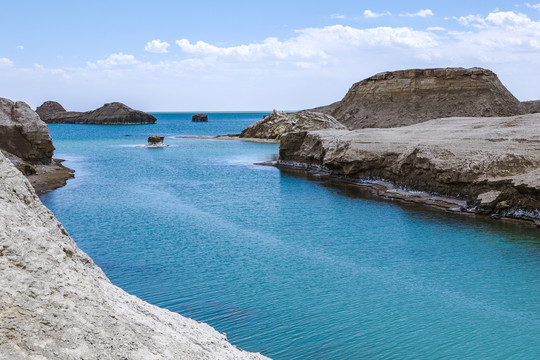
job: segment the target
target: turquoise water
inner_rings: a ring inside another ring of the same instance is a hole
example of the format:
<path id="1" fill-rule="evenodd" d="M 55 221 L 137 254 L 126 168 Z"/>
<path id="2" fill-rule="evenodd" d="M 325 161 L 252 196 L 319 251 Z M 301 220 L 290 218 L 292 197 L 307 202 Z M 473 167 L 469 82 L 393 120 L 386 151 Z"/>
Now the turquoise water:
<path id="1" fill-rule="evenodd" d="M 212 325 L 237 346 L 278 359 L 540 359 L 540 232 L 536 229 L 437 212 L 373 198 L 352 187 L 331 185 L 298 173 L 252 164 L 276 157 L 278 145 L 228 141 L 166 138 L 171 147 L 162 149 L 136 148 L 150 135 L 213 135 L 237 132 L 262 117 L 261 113 L 209 113 L 209 123 L 191 123 L 189 114 L 156 114 L 158 124 L 140 126 L 48 125 L 60 158 L 76 171 L 76 177 L 64 187 L 41 197 L 81 248 L 88 253 L 116 285 L 149 302 Z"/>

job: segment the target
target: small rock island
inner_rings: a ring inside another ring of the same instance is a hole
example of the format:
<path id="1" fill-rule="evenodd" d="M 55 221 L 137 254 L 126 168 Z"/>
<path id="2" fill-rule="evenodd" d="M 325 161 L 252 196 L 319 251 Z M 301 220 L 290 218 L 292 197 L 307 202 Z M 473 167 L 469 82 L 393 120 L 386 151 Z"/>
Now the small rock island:
<path id="1" fill-rule="evenodd" d="M 166 144 L 164 142 L 164 136 L 152 136 L 148 137 L 148 144 L 143 147 L 152 148 L 159 148 L 166 147 L 170 146 Z"/>
<path id="2" fill-rule="evenodd" d="M 208 122 L 208 116 L 205 114 L 197 114 L 192 116 L 192 122 Z"/>
<path id="3" fill-rule="evenodd" d="M 47 101 L 40 106 L 36 110 L 41 119 L 46 123 L 81 124 L 118 125 L 154 124 L 157 119 L 152 115 L 139 110 L 135 110 L 119 102 L 108 103 L 101 107 L 92 111 L 82 112 L 66 111 L 62 105 L 54 101 Z"/>

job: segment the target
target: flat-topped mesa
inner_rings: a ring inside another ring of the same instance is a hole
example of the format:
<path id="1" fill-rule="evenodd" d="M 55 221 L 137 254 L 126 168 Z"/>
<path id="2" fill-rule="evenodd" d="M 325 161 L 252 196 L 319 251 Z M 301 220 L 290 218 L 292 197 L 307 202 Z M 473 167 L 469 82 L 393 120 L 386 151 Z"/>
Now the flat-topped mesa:
<path id="1" fill-rule="evenodd" d="M 331 115 L 350 129 L 369 128 L 375 127 L 382 128 L 402 126 L 423 122 L 431 119 L 447 117 L 486 117 L 518 115 L 524 113 L 521 104 L 502 84 L 492 71 L 480 68 L 439 68 L 437 69 L 414 69 L 380 73 L 354 84 L 342 100 L 336 103 L 314 109 Z"/>
<path id="2" fill-rule="evenodd" d="M 155 124 L 156 118 L 152 115 L 139 110 L 135 110 L 119 102 L 108 103 L 101 107 L 95 110 L 86 112 L 78 112 L 66 111 L 59 103 L 48 101 L 36 109 L 41 119 L 47 123 L 82 124 L 122 125 L 143 124 Z"/>
<path id="3" fill-rule="evenodd" d="M 54 148 L 47 126 L 33 110 L 24 102 L 14 102 L 8 99 L 0 98 L 0 149 L 4 150 L 30 163 L 38 163 L 49 164 L 52 159 Z"/>
<path id="4" fill-rule="evenodd" d="M 332 129 L 347 129 L 331 116 L 321 113 L 307 111 L 303 111 L 296 113 L 287 113 L 274 110 L 271 114 L 267 115 L 255 124 L 249 126 L 241 132 L 240 137 L 247 138 L 278 139 L 285 133 L 291 132 L 311 130 Z"/>

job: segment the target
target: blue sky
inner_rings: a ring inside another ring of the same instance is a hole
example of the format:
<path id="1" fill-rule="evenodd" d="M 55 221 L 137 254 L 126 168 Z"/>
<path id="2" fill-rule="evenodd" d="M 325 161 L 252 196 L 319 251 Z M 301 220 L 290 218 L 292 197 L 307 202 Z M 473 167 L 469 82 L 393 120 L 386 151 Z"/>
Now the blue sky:
<path id="1" fill-rule="evenodd" d="M 35 108 L 46 100 L 57 100 L 70 110 L 89 110 L 111 101 L 121 101 L 133 107 L 149 111 L 200 110 L 242 110 L 301 109 L 325 104 L 341 99 L 352 84 L 381 71 L 412 68 L 481 66 L 495 71 L 506 86 L 521 100 L 540 99 L 540 2 L 487 1 L 483 2 L 461 1 L 438 3 L 431 1 L 278 1 L 266 2 L 244 1 L 57 1 L 19 1 L 4 3 L 0 32 L 0 97 L 25 101 Z"/>

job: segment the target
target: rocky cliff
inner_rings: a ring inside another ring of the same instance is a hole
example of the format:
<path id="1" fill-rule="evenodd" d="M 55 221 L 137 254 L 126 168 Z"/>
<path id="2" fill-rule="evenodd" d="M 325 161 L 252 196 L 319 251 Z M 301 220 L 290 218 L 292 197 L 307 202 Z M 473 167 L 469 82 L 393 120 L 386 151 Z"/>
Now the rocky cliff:
<path id="1" fill-rule="evenodd" d="M 0 155 L 0 354 L 2 359 L 240 359 L 265 359 L 262 355 L 245 352 L 228 343 L 226 337 L 207 325 L 151 305 L 114 286 L 86 254 L 79 249 L 50 211 L 39 201 L 30 184 L 1 153 Z"/>
<path id="2" fill-rule="evenodd" d="M 275 111 L 266 116 L 261 120 L 243 130 L 239 136 L 245 138 L 279 139 L 284 133 L 309 130 L 314 130 L 334 128 L 337 129 L 344 129 L 346 128 L 332 117 L 328 115 L 321 113 L 306 111 L 295 113 L 288 113 Z"/>
<path id="3" fill-rule="evenodd" d="M 155 124 L 156 118 L 152 115 L 138 110 L 134 110 L 124 104 L 117 102 L 109 103 L 95 110 L 86 112 L 78 112 L 66 111 L 59 103 L 52 101 L 47 101 L 35 110 L 44 122 L 49 123 L 82 124 L 122 125 L 135 124 Z"/>
<path id="4" fill-rule="evenodd" d="M 512 117 L 484 118 L 452 118 L 438 119 L 405 127 L 385 129 L 331 130 L 289 133 L 280 138 L 280 164 L 300 164 L 322 169 L 333 175 L 348 179 L 383 179 L 411 189 L 439 193 L 467 200 L 469 210 L 484 212 L 496 215 L 536 220 L 540 219 L 540 124 L 540 114 L 530 114 Z"/>
<path id="5" fill-rule="evenodd" d="M 328 113 L 350 129 L 379 127 L 384 128 L 409 125 L 437 118 L 448 117 L 486 117 L 519 115 L 523 113 L 520 103 L 502 84 L 494 72 L 479 68 L 440 68 L 438 69 L 415 69 L 381 73 L 354 84 L 342 100 L 336 103 L 312 110 Z"/>
<path id="6" fill-rule="evenodd" d="M 25 161 L 33 163 L 43 163 L 47 164 L 51 162 L 54 148 L 47 126 L 33 110 L 25 102 L 14 102 L 4 98 L 0 98 L 0 149 L 4 150 L 15 155 Z"/>

